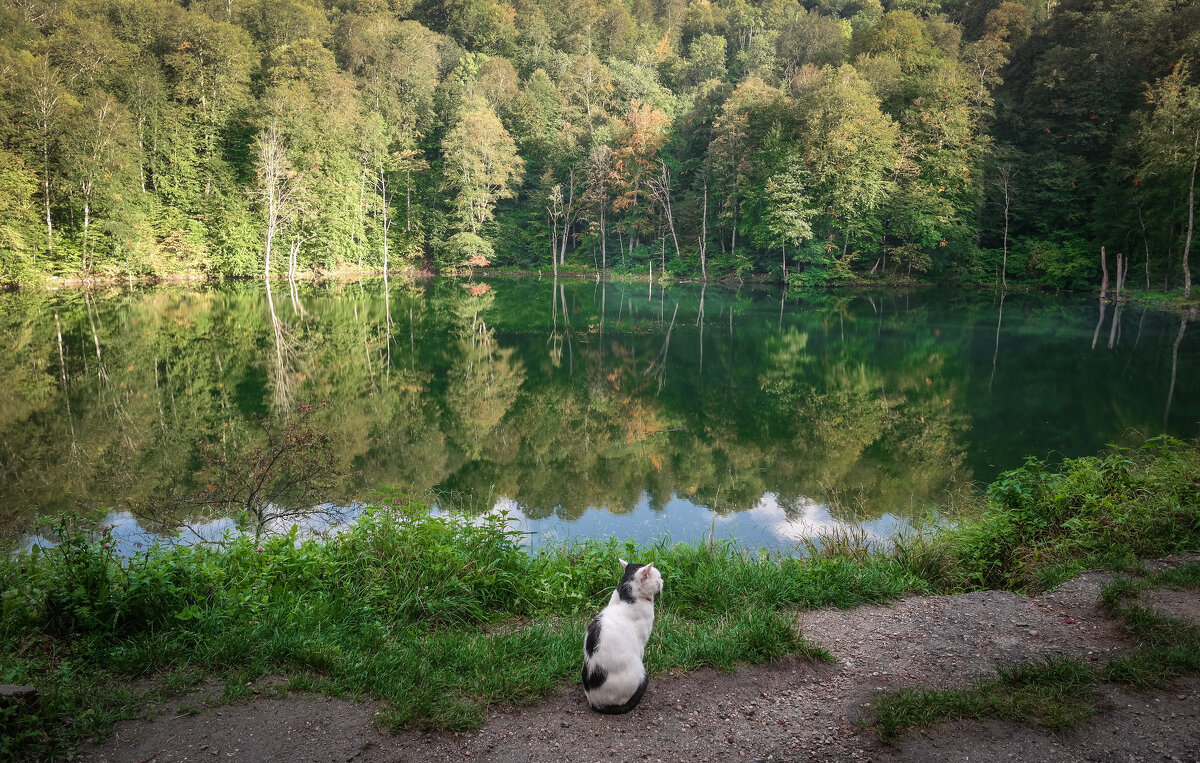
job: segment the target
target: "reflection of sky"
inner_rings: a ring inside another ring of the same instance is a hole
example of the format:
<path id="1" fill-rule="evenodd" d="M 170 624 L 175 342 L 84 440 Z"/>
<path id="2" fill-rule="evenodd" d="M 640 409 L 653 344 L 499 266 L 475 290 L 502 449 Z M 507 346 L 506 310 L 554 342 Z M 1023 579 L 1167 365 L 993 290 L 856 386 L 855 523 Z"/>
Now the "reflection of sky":
<path id="1" fill-rule="evenodd" d="M 674 542 L 692 543 L 712 537 L 716 540 L 735 540 L 739 546 L 752 549 L 766 548 L 791 552 L 799 541 L 850 527 L 860 527 L 871 540 L 887 540 L 905 527 L 905 521 L 891 514 L 866 522 L 851 524 L 833 518 L 827 505 L 801 498 L 790 504 L 781 504 L 775 493 L 765 493 L 753 508 L 746 511 L 720 514 L 675 494 L 661 509 L 652 509 L 648 495 L 643 494 L 634 508 L 626 513 L 616 514 L 592 506 L 577 520 L 567 521 L 554 516 L 542 519 L 528 519 L 516 501 L 504 498 L 497 501 L 491 513 L 508 511 L 510 528 L 529 534 L 528 546 L 532 549 L 592 538 L 631 539 L 645 544 L 664 539 Z"/>
<path id="2" fill-rule="evenodd" d="M 109 512 L 100 525 L 111 528 L 110 537 L 120 555 L 127 556 L 142 553 L 157 544 L 179 544 L 183 545 L 216 544 L 227 538 L 239 534 L 236 521 L 228 517 L 187 521 L 177 534 L 159 533 L 143 528 L 130 512 Z M 294 523 L 298 528 L 298 539 L 321 537 L 343 529 L 362 512 L 362 504 L 340 507 L 326 504 L 314 509 L 315 513 L 298 520 L 289 520 L 281 526 L 268 526 L 269 534 L 286 534 Z M 24 537 L 13 553 L 28 553 L 35 545 L 47 548 L 57 545 L 57 541 L 40 534 L 32 534 Z"/>
<path id="3" fill-rule="evenodd" d="M 526 547 L 532 550 L 593 538 L 631 540 L 646 544 L 665 539 L 671 542 L 693 543 L 703 540 L 734 540 L 742 548 L 765 548 L 792 553 L 799 541 L 853 526 L 863 530 L 870 540 L 885 541 L 904 528 L 906 521 L 890 514 L 874 520 L 853 524 L 834 519 L 826 505 L 802 497 L 791 503 L 781 503 L 776 494 L 767 492 L 747 511 L 719 514 L 674 494 L 660 509 L 652 509 L 648 495 L 643 494 L 632 511 L 617 515 L 597 506 L 588 509 L 578 520 L 568 521 L 555 516 L 539 519 L 528 518 L 515 500 L 499 498 L 489 513 L 507 512 L 509 528 L 527 534 Z M 129 512 L 108 513 L 103 523 L 112 528 L 111 537 L 121 555 L 139 554 L 157 543 L 215 543 L 238 532 L 232 518 L 192 521 L 176 536 L 160 535 L 143 528 Z M 328 506 L 299 523 L 298 538 L 321 537 L 347 527 L 361 513 L 362 505 L 356 504 L 340 509 Z M 35 545 L 51 548 L 56 542 L 42 535 L 27 535 L 17 550 L 26 553 Z M 434 506 L 434 515 L 448 513 Z M 291 526 L 272 529 L 285 533 Z"/>

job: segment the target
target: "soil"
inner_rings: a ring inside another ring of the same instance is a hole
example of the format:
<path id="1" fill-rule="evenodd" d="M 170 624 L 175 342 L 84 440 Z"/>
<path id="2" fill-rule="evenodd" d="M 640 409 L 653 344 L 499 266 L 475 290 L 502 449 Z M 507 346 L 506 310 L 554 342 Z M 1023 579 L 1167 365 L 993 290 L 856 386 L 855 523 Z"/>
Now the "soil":
<path id="1" fill-rule="evenodd" d="M 1099 688 L 1105 710 L 1085 724 L 1060 735 L 1029 724 L 954 722 L 907 734 L 888 747 L 864 727 L 878 691 L 908 686 L 963 687 L 994 676 L 998 666 L 1059 654 L 1096 662 L 1130 647 L 1119 625 L 1102 613 L 1097 596 L 1111 574 L 1091 571 L 1043 596 L 1023 597 L 997 591 L 942 597 L 913 597 L 890 605 L 804 612 L 797 623 L 804 637 L 829 649 L 836 662 L 818 663 L 792 658 L 724 673 L 708 670 L 654 678 L 639 708 L 624 716 L 606 716 L 589 711 L 579 687 L 569 686 L 534 706 L 492 709 L 482 729 L 467 733 L 385 732 L 373 726 L 382 704 L 297 693 L 274 697 L 267 682 L 253 701 L 205 705 L 206 693 L 220 698 L 219 684 L 177 701 L 154 719 L 124 722 L 107 742 L 82 751 L 81 760 L 96 762 L 171 763 L 178 761 L 555 761 L 886 761 L 1200 761 L 1200 677 L 1181 678 L 1170 686 L 1142 692 L 1108 685 Z M 1172 615 L 1200 622 L 1200 591 L 1147 591 L 1140 603 Z M 1200 552 L 1155 561 L 1152 570 L 1200 561 Z"/>

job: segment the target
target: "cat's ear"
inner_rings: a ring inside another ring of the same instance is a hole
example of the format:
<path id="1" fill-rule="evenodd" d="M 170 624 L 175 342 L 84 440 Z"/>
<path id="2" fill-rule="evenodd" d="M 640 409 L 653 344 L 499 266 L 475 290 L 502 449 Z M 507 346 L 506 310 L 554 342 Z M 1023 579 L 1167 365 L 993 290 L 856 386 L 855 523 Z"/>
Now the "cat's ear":
<path id="1" fill-rule="evenodd" d="M 622 566 L 624 568 L 628 566 L 628 562 L 624 560 L 619 558 L 618 560 Z"/>

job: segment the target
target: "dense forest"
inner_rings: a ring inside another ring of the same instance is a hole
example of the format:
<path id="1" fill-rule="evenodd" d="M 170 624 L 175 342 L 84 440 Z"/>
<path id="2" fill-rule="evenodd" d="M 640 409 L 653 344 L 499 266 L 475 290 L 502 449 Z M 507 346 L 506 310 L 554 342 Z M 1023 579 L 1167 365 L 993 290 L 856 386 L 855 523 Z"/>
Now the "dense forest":
<path id="1" fill-rule="evenodd" d="M 233 276 L 425 267 L 445 270 L 489 264 L 548 272 L 560 268 L 670 274 L 676 277 L 785 279 L 795 287 L 866 279 L 916 278 L 947 283 L 1035 283 L 1074 289 L 1100 282 L 1099 247 L 1121 254 L 1131 286 L 1189 287 L 1196 169 L 1200 154 L 1200 3 L 1185 0 L 320 0 L 0 0 L 0 279 L 13 282 L 57 275 L 122 278 L 183 273 Z"/>

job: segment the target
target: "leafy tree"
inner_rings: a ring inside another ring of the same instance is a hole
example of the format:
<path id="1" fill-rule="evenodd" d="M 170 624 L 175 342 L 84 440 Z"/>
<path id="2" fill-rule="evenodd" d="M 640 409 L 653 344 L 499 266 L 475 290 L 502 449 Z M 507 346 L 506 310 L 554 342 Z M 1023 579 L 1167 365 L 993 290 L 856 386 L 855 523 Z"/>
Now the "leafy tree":
<path id="1" fill-rule="evenodd" d="M 877 233 L 878 215 L 895 190 L 894 174 L 899 164 L 898 131 L 895 122 L 881 112 L 871 87 L 851 65 L 823 69 L 819 83 L 810 94 L 801 99 L 802 129 L 800 156 L 812 195 L 822 215 L 822 234 L 839 243 L 838 261 L 845 264 L 852 255 L 851 244 L 864 245 Z"/>
<path id="2" fill-rule="evenodd" d="M 516 145 L 493 110 L 481 96 L 474 96 L 464 104 L 456 124 L 441 143 L 445 159 L 445 176 L 448 187 L 456 192 L 454 207 L 464 228 L 477 235 L 485 222 L 492 218 L 497 200 L 514 197 L 523 173 L 524 161 L 517 153 Z"/>

